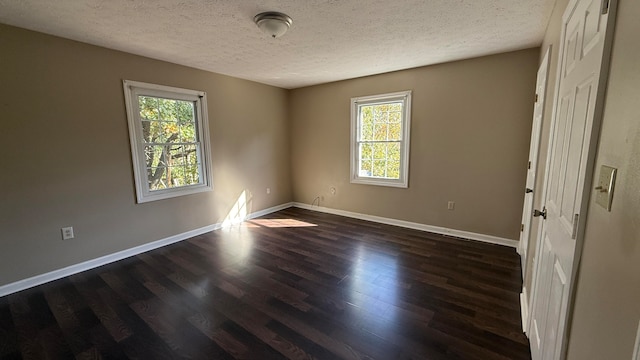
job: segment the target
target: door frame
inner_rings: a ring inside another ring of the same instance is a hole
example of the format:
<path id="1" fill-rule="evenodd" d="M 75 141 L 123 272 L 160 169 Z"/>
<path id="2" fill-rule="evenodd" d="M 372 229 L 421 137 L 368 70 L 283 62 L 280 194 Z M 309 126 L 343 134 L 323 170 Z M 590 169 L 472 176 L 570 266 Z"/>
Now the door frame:
<path id="1" fill-rule="evenodd" d="M 536 80 L 536 100 L 543 102 L 540 108 L 541 113 L 540 123 L 536 126 L 535 120 L 536 114 L 534 109 L 531 138 L 530 145 L 537 141 L 535 154 L 531 155 L 531 150 L 529 156 L 529 162 L 534 157 L 534 183 L 532 187 L 534 191 L 531 195 L 532 196 L 529 208 L 527 210 L 526 192 L 523 207 L 523 221 L 525 217 L 524 214 L 527 213 L 529 218 L 529 227 L 525 226 L 524 221 L 519 244 L 517 250 L 521 258 L 521 268 L 523 281 L 521 295 L 521 313 L 523 330 L 525 333 L 529 332 L 531 298 L 531 289 L 526 287 L 527 273 L 527 267 L 530 256 L 531 234 L 533 211 L 536 206 L 535 201 L 535 197 L 537 192 L 535 182 L 538 176 L 540 150 L 545 109 L 547 108 L 548 85 L 551 61 L 552 45 L 549 45 L 546 50 L 537 72 L 538 78 L 543 67 L 545 68 L 544 75 L 544 89 L 540 95 L 538 89 L 540 84 Z M 529 175 L 530 169 L 527 169 L 527 182 Z M 535 271 L 534 263 L 531 271 Z M 534 284 L 532 280 L 531 288 L 532 290 Z"/>
<path id="2" fill-rule="evenodd" d="M 536 103 L 541 100 L 542 104 L 540 107 L 541 119 L 536 129 L 535 116 L 535 108 L 531 134 L 530 147 L 535 143 L 535 152 L 529 154 L 530 166 L 534 165 L 534 169 L 527 169 L 527 178 L 529 170 L 533 170 L 534 176 L 534 191 L 531 196 L 533 196 L 529 209 L 525 209 L 527 205 L 526 200 L 523 204 L 523 214 L 528 212 L 528 217 L 532 219 L 533 210 L 535 207 L 535 180 L 538 176 L 537 171 L 538 167 L 543 122 L 544 118 L 544 113 L 546 106 L 547 85 L 549 76 L 549 70 L 552 45 L 549 45 L 546 50 L 537 73 L 538 75 L 544 66 L 544 88 L 542 96 L 538 93 L 538 83 L 536 80 Z M 518 252 L 521 257 L 521 267 L 523 279 L 524 279 L 526 270 L 528 256 L 528 252 L 531 235 L 531 224 L 530 222 L 527 233 L 525 238 L 523 229 L 518 247 Z"/>
<path id="3" fill-rule="evenodd" d="M 569 277 L 569 290 L 565 320 L 558 332 L 563 332 L 560 358 L 565 358 L 567 353 L 573 315 L 578 273 L 584 245 L 584 238 L 588 213 L 589 201 L 593 187 L 594 169 L 604 110 L 606 91 L 608 83 L 611 55 L 616 19 L 618 0 L 602 0 L 609 2 L 607 25 L 605 31 L 602 57 L 593 120 L 589 141 L 583 187 L 579 191 L 581 195 L 580 219 L 578 223 L 572 268 Z M 547 148 L 547 155 L 541 201 L 543 206 L 546 201 L 555 131 L 559 107 L 558 100 L 561 78 L 561 63 L 566 50 L 564 45 L 559 44 L 559 52 L 556 61 L 556 76 L 553 97 L 553 103 L 550 132 Z M 528 315 L 527 334 L 531 334 L 531 319 L 539 281 L 539 265 L 542 249 L 543 221 L 539 221 L 536 245 L 536 254 L 533 267 L 532 291 L 529 297 L 532 301 L 528 308 Z M 565 23 L 566 10 L 579 0 L 570 0 L 563 12 L 561 27 Z M 560 41 L 564 38 L 566 30 L 563 26 L 560 36 Z"/>

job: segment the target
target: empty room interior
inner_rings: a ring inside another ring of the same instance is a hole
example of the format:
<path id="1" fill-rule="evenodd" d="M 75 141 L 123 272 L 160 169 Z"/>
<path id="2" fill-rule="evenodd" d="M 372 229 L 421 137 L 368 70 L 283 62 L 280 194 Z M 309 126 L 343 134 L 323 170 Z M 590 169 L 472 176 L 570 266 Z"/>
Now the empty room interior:
<path id="1" fill-rule="evenodd" d="M 640 359 L 640 45 L 639 0 L 326 1 L 0 0 L 0 142 L 2 149 L 0 185 L 0 359 L 132 358 L 146 359 Z"/>

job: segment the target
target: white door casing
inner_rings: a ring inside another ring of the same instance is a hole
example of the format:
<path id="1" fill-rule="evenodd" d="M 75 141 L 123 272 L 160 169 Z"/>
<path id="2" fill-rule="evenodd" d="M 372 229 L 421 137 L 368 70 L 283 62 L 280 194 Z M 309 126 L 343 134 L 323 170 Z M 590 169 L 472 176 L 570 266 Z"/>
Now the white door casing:
<path id="1" fill-rule="evenodd" d="M 518 251 L 521 256 L 522 274 L 524 279 L 526 268 L 532 218 L 536 176 L 538 164 L 540 139 L 542 127 L 542 120 L 544 113 L 544 105 L 545 103 L 551 46 L 549 46 L 546 51 L 537 73 L 536 91 L 532 127 L 525 188 L 524 195 L 522 222 Z"/>
<path id="2" fill-rule="evenodd" d="M 546 207 L 546 220 L 541 221 L 536 259 L 529 334 L 533 359 L 561 359 L 566 351 L 566 334 L 573 283 L 580 256 L 582 235 L 590 191 L 595 151 L 602 112 L 602 102 L 605 89 L 613 21 L 609 21 L 609 13 L 613 12 L 615 0 L 580 0 L 570 0 L 563 17 L 560 45 L 558 74 L 554 98 L 554 107 L 543 193 L 543 200 Z"/>

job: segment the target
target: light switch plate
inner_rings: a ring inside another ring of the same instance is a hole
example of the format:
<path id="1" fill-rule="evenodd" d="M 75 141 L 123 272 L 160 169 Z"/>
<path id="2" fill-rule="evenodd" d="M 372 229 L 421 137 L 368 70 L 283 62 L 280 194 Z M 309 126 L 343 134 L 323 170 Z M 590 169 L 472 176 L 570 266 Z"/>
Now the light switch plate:
<path id="1" fill-rule="evenodd" d="M 611 207 L 617 169 L 615 168 L 604 165 L 602 165 L 600 169 L 600 173 L 599 177 L 598 182 L 595 189 L 596 193 L 596 203 L 600 205 L 609 211 L 611 211 Z"/>

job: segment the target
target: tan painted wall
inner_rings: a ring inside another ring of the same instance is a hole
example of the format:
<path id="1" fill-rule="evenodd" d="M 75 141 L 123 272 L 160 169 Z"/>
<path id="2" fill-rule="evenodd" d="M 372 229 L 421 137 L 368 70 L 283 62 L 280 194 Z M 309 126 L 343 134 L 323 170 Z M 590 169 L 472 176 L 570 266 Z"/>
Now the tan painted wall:
<path id="1" fill-rule="evenodd" d="M 593 196 L 590 200 L 582 259 L 578 275 L 573 319 L 570 332 L 568 359 L 631 359 L 636 332 L 640 318 L 640 69 L 640 47 L 638 41 L 639 30 L 640 2 L 636 0 L 620 0 L 611 61 L 611 68 L 596 163 L 595 175 L 599 176 L 599 167 L 604 164 L 618 168 L 618 174 L 611 213 L 596 205 Z"/>
<path id="2" fill-rule="evenodd" d="M 316 196 L 324 196 L 321 206 L 513 239 L 518 239 L 533 109 L 533 99 L 539 52 L 538 48 L 373 76 L 293 90 L 291 96 L 293 197 L 295 201 L 310 204 Z M 409 189 L 403 189 L 349 183 L 350 98 L 413 89 Z M 448 200 L 456 202 L 455 211 L 447 211 Z M 330 192 L 331 186 L 338 190 L 334 197 Z"/>
<path id="3" fill-rule="evenodd" d="M 242 191 L 247 190 L 253 193 L 251 209 L 255 211 L 291 201 L 289 131 L 287 108 L 288 94 L 286 90 L 75 42 L 7 26 L 0 25 L 0 146 L 2 150 L 0 186 L 0 285 L 1 285 L 222 221 Z M 122 78 L 207 91 L 212 145 L 214 191 L 136 205 L 122 83 Z M 62 242 L 60 231 L 62 226 L 74 226 L 76 238 Z M 266 195 L 266 187 L 271 187 L 272 195 Z"/>

